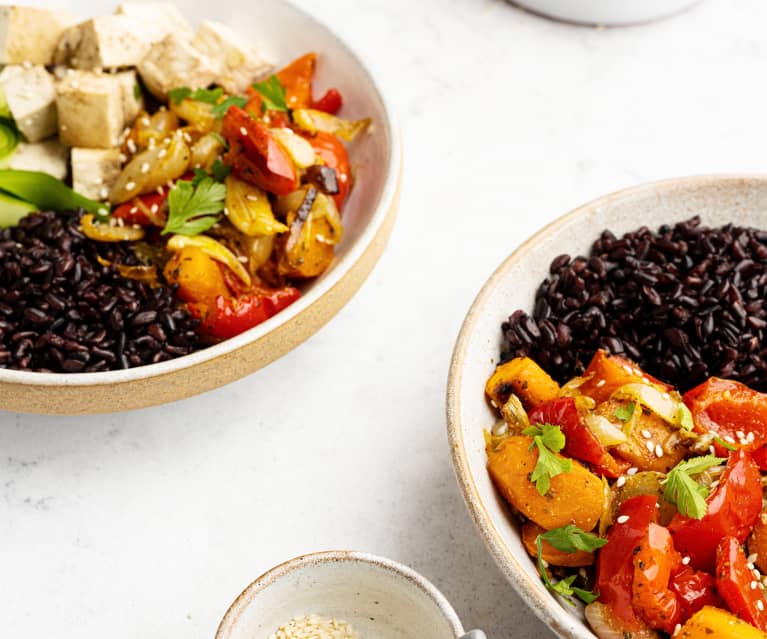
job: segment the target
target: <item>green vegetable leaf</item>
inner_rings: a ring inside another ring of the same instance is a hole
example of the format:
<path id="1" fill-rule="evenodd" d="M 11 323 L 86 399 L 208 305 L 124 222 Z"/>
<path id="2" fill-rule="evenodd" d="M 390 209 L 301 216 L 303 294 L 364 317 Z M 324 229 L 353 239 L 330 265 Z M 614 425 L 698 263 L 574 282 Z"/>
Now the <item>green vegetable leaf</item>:
<path id="1" fill-rule="evenodd" d="M 232 168 L 230 165 L 225 164 L 218 159 L 216 159 L 213 163 L 211 167 L 211 171 L 213 175 L 217 181 L 222 182 L 226 179 L 231 172 Z"/>
<path id="2" fill-rule="evenodd" d="M 255 83 L 251 86 L 263 97 L 262 111 L 271 110 L 288 111 L 286 99 L 286 92 L 284 87 L 275 75 L 271 75 L 269 78 L 259 83 Z"/>
<path id="3" fill-rule="evenodd" d="M 675 503 L 680 514 L 696 519 L 700 519 L 706 514 L 707 505 L 705 500 L 709 493 L 708 489 L 694 481 L 690 475 L 696 475 L 727 460 L 711 455 L 707 455 L 680 462 L 671 470 L 663 481 L 664 485 L 664 498 L 671 503 Z"/>
<path id="4" fill-rule="evenodd" d="M 685 430 L 692 431 L 694 427 L 693 419 L 692 415 L 690 411 L 685 404 L 680 402 L 679 407 L 679 415 L 678 420 L 680 427 Z"/>
<path id="5" fill-rule="evenodd" d="M 168 91 L 168 95 L 174 104 L 178 104 L 192 94 L 192 90 L 188 87 L 178 87 Z"/>
<path id="6" fill-rule="evenodd" d="M 732 444 L 724 440 L 718 436 L 714 436 L 713 441 L 715 442 L 724 448 L 730 451 L 735 451 L 739 449 Z"/>
<path id="7" fill-rule="evenodd" d="M 635 402 L 630 402 L 626 405 L 618 408 L 614 411 L 614 416 L 618 419 L 623 422 L 628 422 L 633 415 L 636 406 Z"/>
<path id="8" fill-rule="evenodd" d="M 539 455 L 536 465 L 529 479 L 534 482 L 539 493 L 544 496 L 549 490 L 551 478 L 557 475 L 572 471 L 572 460 L 558 457 L 555 453 L 561 451 L 565 444 L 565 437 L 559 426 L 548 424 L 543 424 L 539 426 L 532 426 L 525 429 L 522 433 L 533 437 L 533 446 L 538 447 Z"/>
<path id="9" fill-rule="evenodd" d="M 590 533 L 586 532 L 571 523 L 566 526 L 550 530 L 540 535 L 541 539 L 549 543 L 555 548 L 564 552 L 571 553 L 579 551 L 591 552 L 605 545 L 608 541 Z"/>
<path id="10" fill-rule="evenodd" d="M 195 168 L 193 172 L 194 172 L 194 176 L 191 180 L 192 187 L 195 187 L 206 178 L 210 177 L 207 172 L 200 168 Z"/>
<path id="11" fill-rule="evenodd" d="M 220 119 L 224 117 L 230 106 L 236 106 L 243 109 L 249 100 L 245 97 L 237 96 L 228 96 L 223 101 L 216 103 L 213 109 L 213 115 L 216 119 Z"/>
<path id="12" fill-rule="evenodd" d="M 81 208 L 103 219 L 109 216 L 109 212 L 104 204 L 87 198 L 75 192 L 61 181 L 48 174 L 39 172 L 8 169 L 0 170 L 0 190 L 35 205 L 40 210 L 65 211 L 76 210 Z"/>
<path id="13" fill-rule="evenodd" d="M 136 101 L 140 100 L 142 96 L 142 91 L 140 85 L 136 82 L 133 87 L 133 94 Z"/>
<path id="14" fill-rule="evenodd" d="M 226 187 L 206 175 L 195 185 L 190 181 L 178 181 L 168 194 L 169 215 L 167 223 L 161 234 L 173 233 L 187 235 L 196 235 L 212 227 L 219 219 L 218 213 L 223 210 L 226 193 Z"/>
<path id="15" fill-rule="evenodd" d="M 586 603 L 591 603 L 599 597 L 599 592 L 592 592 L 576 587 L 571 586 L 577 575 L 571 575 L 555 583 L 552 582 L 542 558 L 542 534 L 536 538 L 537 558 L 537 566 L 543 582 L 549 590 L 563 597 L 570 605 L 574 605 L 569 597 L 576 596 Z"/>

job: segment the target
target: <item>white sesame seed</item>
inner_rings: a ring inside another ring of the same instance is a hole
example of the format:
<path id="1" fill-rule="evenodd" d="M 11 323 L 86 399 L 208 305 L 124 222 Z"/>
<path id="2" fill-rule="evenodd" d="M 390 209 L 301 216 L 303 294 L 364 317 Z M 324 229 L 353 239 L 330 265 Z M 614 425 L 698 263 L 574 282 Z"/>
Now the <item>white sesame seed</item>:
<path id="1" fill-rule="evenodd" d="M 119 159 L 121 163 L 125 163 L 127 159 L 127 157 L 125 154 L 121 153 L 119 155 Z"/>
<path id="2" fill-rule="evenodd" d="M 641 432 L 642 436 L 647 439 L 650 439 L 652 435 L 650 431 L 645 429 L 644 428 Z"/>
<path id="3" fill-rule="evenodd" d="M 246 263 L 248 262 L 248 258 L 247 257 L 243 255 L 244 256 L 238 256 L 238 260 L 242 263 Z"/>
<path id="4" fill-rule="evenodd" d="M 727 442 L 731 444 L 735 444 L 736 443 L 734 438 L 732 436 L 728 435 L 724 435 L 723 439 Z"/>
<path id="5" fill-rule="evenodd" d="M 645 442 L 645 444 L 647 448 L 650 453 L 653 453 L 655 449 L 655 445 L 653 441 L 649 440 Z"/>
<path id="6" fill-rule="evenodd" d="M 743 431 L 737 430 L 736 433 L 737 438 L 742 440 L 743 439 L 745 438 L 745 434 Z"/>
<path id="7" fill-rule="evenodd" d="M 749 443 L 753 443 L 755 439 L 755 435 L 753 431 L 749 431 L 747 434 L 746 438 Z"/>
<path id="8" fill-rule="evenodd" d="M 158 158 L 162 158 L 166 156 L 167 154 L 167 149 L 161 149 L 158 153 Z"/>
<path id="9" fill-rule="evenodd" d="M 686 556 L 682 558 L 682 563 L 683 565 L 687 565 L 691 562 L 689 561 L 691 560 L 689 556 Z"/>
<path id="10" fill-rule="evenodd" d="M 134 181 L 129 181 L 125 186 L 126 190 L 131 191 L 136 187 L 136 185 Z"/>
<path id="11" fill-rule="evenodd" d="M 108 195 L 108 190 L 106 187 L 102 187 L 99 191 L 99 195 L 101 199 L 105 199 Z"/>
<path id="12" fill-rule="evenodd" d="M 749 562 L 755 564 L 758 559 L 758 555 L 757 553 L 753 553 L 747 556 L 747 562 Z"/>
<path id="13" fill-rule="evenodd" d="M 61 124 L 60 126 L 60 130 L 63 131 L 67 131 L 68 129 L 67 125 L 65 124 Z"/>
<path id="14" fill-rule="evenodd" d="M 682 626 L 679 622 L 675 626 L 673 633 L 673 635 L 676 635 L 681 630 Z"/>
<path id="15" fill-rule="evenodd" d="M 755 590 L 758 588 L 759 584 L 760 583 L 756 580 L 752 580 L 750 583 L 750 588 L 751 590 Z"/>
<path id="16" fill-rule="evenodd" d="M 134 214 L 138 212 L 138 208 L 135 206 L 134 206 L 128 211 L 132 214 Z"/>
<path id="17" fill-rule="evenodd" d="M 632 467 L 627 470 L 627 475 L 631 476 L 635 475 L 638 471 L 638 468 L 634 467 Z"/>
<path id="18" fill-rule="evenodd" d="M 709 447 L 709 451 L 711 455 L 715 455 L 715 449 L 713 445 L 712 445 L 710 446 Z"/>
<path id="19" fill-rule="evenodd" d="M 763 600 L 757 600 L 756 605 L 756 606 L 760 611 L 764 611 L 764 605 Z"/>
<path id="20" fill-rule="evenodd" d="M 146 162 L 141 165 L 140 169 L 142 173 L 148 173 L 150 167 L 149 163 Z"/>
<path id="21" fill-rule="evenodd" d="M 597 382 L 596 387 L 598 388 L 604 385 L 606 380 L 602 379 Z"/>
<path id="22" fill-rule="evenodd" d="M 655 453 L 656 457 L 660 458 L 663 457 L 664 453 L 662 446 L 660 444 L 656 444 L 655 447 Z"/>
<path id="23" fill-rule="evenodd" d="M 665 400 L 670 400 L 670 395 L 668 392 L 664 392 L 662 395 L 662 398 Z"/>
<path id="24" fill-rule="evenodd" d="M 629 520 L 629 516 L 627 515 L 620 515 L 616 520 L 618 524 L 622 524 L 628 522 Z"/>
<path id="25" fill-rule="evenodd" d="M 250 194 L 249 194 L 245 196 L 247 200 L 252 201 L 258 201 L 259 199 L 258 197 Z"/>
<path id="26" fill-rule="evenodd" d="M 162 186 L 158 186 L 156 190 L 157 193 L 162 196 L 163 194 L 164 196 L 164 189 Z"/>
<path id="27" fill-rule="evenodd" d="M 157 203 L 155 203 L 151 205 L 150 209 L 151 213 L 155 214 L 156 213 L 158 212 L 159 208 Z"/>
<path id="28" fill-rule="evenodd" d="M 753 562 L 750 562 L 750 560 L 747 564 L 748 569 L 753 571 L 754 570 L 754 566 Z"/>
<path id="29" fill-rule="evenodd" d="M 621 487 L 625 485 L 626 481 L 626 477 L 622 475 L 620 476 L 619 476 L 616 482 L 616 486 L 620 488 Z"/>
<path id="30" fill-rule="evenodd" d="M 136 153 L 137 149 L 135 142 L 131 139 L 129 139 L 127 143 L 128 150 L 132 153 Z"/>
<path id="31" fill-rule="evenodd" d="M 240 127 L 240 131 L 241 135 L 246 136 L 247 136 L 247 129 L 246 131 L 245 127 Z"/>

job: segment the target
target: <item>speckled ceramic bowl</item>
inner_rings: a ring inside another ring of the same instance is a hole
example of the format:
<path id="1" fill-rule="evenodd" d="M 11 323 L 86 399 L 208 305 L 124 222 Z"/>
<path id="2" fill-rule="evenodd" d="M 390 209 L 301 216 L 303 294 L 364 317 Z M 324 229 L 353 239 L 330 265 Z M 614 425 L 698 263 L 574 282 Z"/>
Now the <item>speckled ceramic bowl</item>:
<path id="1" fill-rule="evenodd" d="M 494 424 L 495 418 L 484 397 L 484 385 L 498 361 L 501 338 L 500 324 L 517 308 L 531 309 L 539 282 L 546 277 L 551 260 L 559 254 L 585 254 L 602 229 L 608 228 L 618 235 L 644 225 L 655 228 L 665 223 L 674 223 L 698 214 L 707 225 L 720 225 L 730 222 L 767 229 L 767 177 L 719 177 L 713 176 L 676 179 L 637 187 L 606 196 L 579 208 L 560 218 L 523 243 L 492 275 L 473 302 L 456 343 L 448 380 L 447 411 L 449 440 L 457 479 L 473 519 L 492 556 L 512 584 L 537 615 L 558 635 L 570 639 L 595 639 L 577 610 L 563 608 L 543 587 L 533 563 L 522 546 L 518 525 L 511 519 L 501 497 L 495 490 L 487 473 L 482 430 Z"/>
<path id="2" fill-rule="evenodd" d="M 347 551 L 332 551 L 305 555 L 279 565 L 257 579 L 244 590 L 227 611 L 218 629 L 215 639 L 266 639 L 279 627 L 295 617 L 313 614 L 349 622 L 362 638 L 397 639 L 486 639 L 481 631 L 473 631 L 465 635 L 457 615 L 445 598 L 430 582 L 410 569 L 393 561 L 364 553 Z"/>
<path id="3" fill-rule="evenodd" d="M 308 51 L 316 51 L 319 55 L 317 87 L 339 87 L 346 101 L 342 114 L 350 118 L 370 116 L 374 124 L 371 131 L 352 144 L 351 159 L 357 182 L 344 211 L 344 238 L 328 271 L 305 287 L 302 298 L 271 319 L 238 336 L 211 347 L 171 361 L 122 371 L 78 374 L 51 374 L 0 370 L 0 409 L 34 413 L 73 414 L 120 411 L 167 402 L 209 390 L 243 377 L 287 353 L 322 327 L 357 291 L 384 250 L 394 222 L 401 180 L 401 160 L 398 134 L 387 98 L 359 57 L 324 25 L 283 0 L 261 0 L 256 3 L 243 3 L 236 0 L 178 0 L 174 2 L 193 24 L 208 18 L 228 24 L 245 37 L 260 45 L 272 60 L 283 64 Z M 53 0 L 45 6 L 65 6 L 84 17 L 114 12 L 116 0 L 94 2 Z"/>

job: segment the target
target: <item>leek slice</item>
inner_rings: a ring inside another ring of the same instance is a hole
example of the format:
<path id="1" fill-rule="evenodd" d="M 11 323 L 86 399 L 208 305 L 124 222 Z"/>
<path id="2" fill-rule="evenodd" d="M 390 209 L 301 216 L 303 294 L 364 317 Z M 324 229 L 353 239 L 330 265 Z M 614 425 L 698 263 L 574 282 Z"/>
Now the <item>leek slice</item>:
<path id="1" fill-rule="evenodd" d="M 680 428 L 689 429 L 691 420 L 688 416 L 689 411 L 685 411 L 684 404 L 669 393 L 647 384 L 635 383 L 630 383 L 619 388 L 612 394 L 612 398 L 630 399 L 637 402 L 671 425 Z"/>
<path id="2" fill-rule="evenodd" d="M 1 169 L 0 174 L 0 189 L 16 197 L 34 204 L 38 210 L 66 211 L 82 209 L 86 211 L 102 217 L 108 216 L 109 212 L 106 206 L 99 202 L 91 200 L 75 192 L 61 181 L 45 173 L 30 171 L 7 169 Z"/>
<path id="3" fill-rule="evenodd" d="M 20 141 L 20 135 L 18 130 L 15 125 L 11 120 L 0 118 L 0 166 L 5 165 L 15 151 Z"/>
<path id="4" fill-rule="evenodd" d="M 38 210 L 35 205 L 13 197 L 5 193 L 0 192 L 0 228 L 4 228 L 16 226 L 20 220 L 29 214 Z"/>

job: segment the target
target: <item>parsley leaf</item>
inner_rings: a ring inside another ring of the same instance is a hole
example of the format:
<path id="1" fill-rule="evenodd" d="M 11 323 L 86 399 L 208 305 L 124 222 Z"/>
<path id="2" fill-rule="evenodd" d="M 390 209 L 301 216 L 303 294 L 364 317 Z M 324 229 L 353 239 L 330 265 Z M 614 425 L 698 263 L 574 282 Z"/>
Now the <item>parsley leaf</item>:
<path id="1" fill-rule="evenodd" d="M 566 526 L 550 530 L 540 535 L 541 539 L 549 543 L 555 548 L 564 552 L 571 553 L 578 551 L 592 552 L 606 544 L 607 540 L 601 538 L 591 533 L 586 532 L 571 523 Z"/>
<path id="2" fill-rule="evenodd" d="M 264 81 L 251 85 L 263 98 L 262 109 L 264 111 L 269 110 L 288 111 L 285 88 L 274 74 Z"/>
<path id="3" fill-rule="evenodd" d="M 217 158 L 213 163 L 211 167 L 211 171 L 216 180 L 222 183 L 226 178 L 231 173 L 232 167 L 222 162 Z"/>
<path id="4" fill-rule="evenodd" d="M 178 181 L 168 194 L 169 215 L 167 223 L 161 234 L 175 233 L 186 235 L 196 235 L 212 227 L 219 219 L 218 213 L 223 209 L 226 192 L 226 187 L 206 175 L 194 185 L 192 181 Z M 195 179 L 200 176 L 196 174 Z"/>
<path id="5" fill-rule="evenodd" d="M 194 176 L 191 180 L 192 187 L 195 187 L 206 178 L 210 177 L 207 172 L 200 168 L 194 168 Z"/>
<path id="6" fill-rule="evenodd" d="M 537 447 L 539 452 L 538 460 L 534 469 L 530 476 L 530 480 L 534 482 L 539 493 L 544 496 L 549 490 L 551 478 L 557 475 L 572 471 L 572 460 L 559 457 L 554 453 L 561 451 L 565 444 L 565 437 L 559 426 L 548 424 L 543 424 L 539 426 L 532 426 L 525 429 L 522 433 L 533 437 L 533 443 L 531 447 Z"/>
<path id="7" fill-rule="evenodd" d="M 576 596 L 586 603 L 591 603 L 599 597 L 599 593 L 590 592 L 580 588 L 571 586 L 577 575 L 571 575 L 555 583 L 552 582 L 542 558 L 542 535 L 538 535 L 536 539 L 537 557 L 537 564 L 542 580 L 548 589 L 557 594 L 565 598 L 570 605 L 575 605 L 567 597 Z"/>
<path id="8" fill-rule="evenodd" d="M 178 104 L 192 94 L 192 90 L 188 87 L 178 87 L 168 91 L 168 97 L 172 100 L 174 104 Z"/>
<path id="9" fill-rule="evenodd" d="M 709 495 L 709 490 L 692 479 L 691 475 L 696 475 L 712 467 L 720 464 L 727 460 L 711 455 L 706 455 L 680 462 L 669 472 L 663 482 L 664 486 L 664 498 L 671 503 L 675 503 L 680 514 L 696 519 L 700 519 L 706 514 L 707 506 L 705 499 Z"/>
<path id="10" fill-rule="evenodd" d="M 636 405 L 634 402 L 630 402 L 626 405 L 618 408 L 614 410 L 614 416 L 618 419 L 623 422 L 628 422 L 633 415 Z"/>
<path id="11" fill-rule="evenodd" d="M 718 436 L 714 436 L 713 441 L 715 442 L 724 448 L 730 451 L 735 451 L 739 449 L 732 444 L 729 443 Z"/>
<path id="12" fill-rule="evenodd" d="M 230 106 L 236 106 L 240 108 L 244 108 L 249 100 L 245 97 L 237 96 L 228 96 L 222 101 L 215 104 L 212 111 L 213 115 L 216 119 L 220 119 L 224 117 Z"/>
<path id="13" fill-rule="evenodd" d="M 189 99 L 204 103 L 216 105 L 224 93 L 223 89 L 219 87 L 212 89 L 199 89 L 193 90 L 188 87 L 177 87 L 168 92 L 169 97 L 176 105 L 185 99 Z"/>

